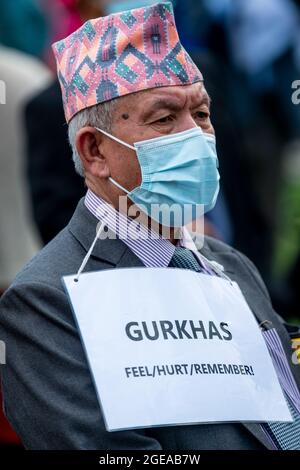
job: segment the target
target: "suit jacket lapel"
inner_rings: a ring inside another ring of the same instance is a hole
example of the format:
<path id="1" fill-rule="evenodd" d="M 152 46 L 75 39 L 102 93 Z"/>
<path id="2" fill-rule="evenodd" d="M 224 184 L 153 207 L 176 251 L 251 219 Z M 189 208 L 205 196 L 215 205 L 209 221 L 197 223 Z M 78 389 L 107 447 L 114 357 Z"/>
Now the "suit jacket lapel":
<path id="1" fill-rule="evenodd" d="M 68 225 L 68 229 L 83 247 L 87 253 L 95 237 L 99 221 L 86 207 L 84 203 L 84 198 L 82 198 L 79 203 Z M 126 245 L 119 239 L 118 239 L 114 233 L 110 232 L 105 239 L 95 244 L 91 257 L 96 258 L 114 266 L 117 266 L 127 249 Z"/>

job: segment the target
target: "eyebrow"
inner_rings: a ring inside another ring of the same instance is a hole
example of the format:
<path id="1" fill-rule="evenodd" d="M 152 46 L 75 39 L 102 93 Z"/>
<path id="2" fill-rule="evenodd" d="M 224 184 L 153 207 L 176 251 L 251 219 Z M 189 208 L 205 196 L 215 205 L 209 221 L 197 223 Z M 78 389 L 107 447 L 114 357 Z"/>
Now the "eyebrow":
<path id="1" fill-rule="evenodd" d="M 170 110 L 176 112 L 180 111 L 182 109 L 182 105 L 177 102 L 173 100 L 163 99 L 161 98 L 154 102 L 154 104 L 147 110 L 143 113 L 142 117 L 145 121 L 151 117 L 154 113 L 160 110 Z"/>
<path id="2" fill-rule="evenodd" d="M 206 92 L 205 94 L 198 105 L 195 107 L 198 107 L 204 104 L 206 104 L 210 109 L 211 104 L 211 100 L 212 101 L 210 97 Z"/>
<path id="3" fill-rule="evenodd" d="M 176 101 L 161 98 L 154 102 L 152 106 L 147 110 L 143 113 L 142 117 L 144 121 L 145 121 L 151 117 L 154 113 L 160 110 L 170 110 L 176 112 L 180 111 L 182 108 L 182 104 Z M 205 93 L 205 95 L 199 101 L 196 105 L 191 108 L 195 109 L 199 107 L 204 104 L 210 107 L 211 101 L 211 99 L 207 93 Z"/>

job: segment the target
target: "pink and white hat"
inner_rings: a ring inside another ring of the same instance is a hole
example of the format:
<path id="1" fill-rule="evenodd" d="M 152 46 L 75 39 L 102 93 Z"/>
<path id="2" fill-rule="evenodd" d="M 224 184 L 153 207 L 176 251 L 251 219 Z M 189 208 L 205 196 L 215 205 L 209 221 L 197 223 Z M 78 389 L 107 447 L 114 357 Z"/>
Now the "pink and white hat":
<path id="1" fill-rule="evenodd" d="M 83 109 L 112 99 L 143 90 L 160 87 L 176 85 L 189 85 L 203 80 L 201 73 L 181 44 L 179 39 L 174 17 L 172 3 L 159 3 L 151 6 L 118 13 L 88 21 L 76 31 L 63 40 L 52 45 L 57 64 L 58 76 L 61 85 L 65 114 L 68 123 L 77 112 Z"/>

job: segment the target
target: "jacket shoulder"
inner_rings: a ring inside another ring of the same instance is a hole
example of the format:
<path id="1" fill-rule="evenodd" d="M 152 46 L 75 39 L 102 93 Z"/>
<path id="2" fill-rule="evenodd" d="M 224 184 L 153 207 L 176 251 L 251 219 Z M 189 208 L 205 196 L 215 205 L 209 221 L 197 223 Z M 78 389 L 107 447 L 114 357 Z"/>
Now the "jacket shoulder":
<path id="1" fill-rule="evenodd" d="M 250 280 L 258 287 L 266 299 L 271 302 L 270 296 L 266 286 L 255 264 L 244 254 L 238 250 L 223 242 L 214 238 L 207 236 L 204 242 L 204 249 L 212 254 L 214 259 L 222 264 L 229 273 L 233 266 L 237 272 L 237 276 L 243 275 L 249 284 Z"/>
<path id="2" fill-rule="evenodd" d="M 63 290 L 61 281 L 61 277 L 67 275 L 74 274 L 77 270 L 85 254 L 83 247 L 77 241 L 66 227 L 27 263 L 17 275 L 14 280 L 11 287 L 17 287 L 22 284 L 39 283 L 57 288 Z"/>
<path id="3" fill-rule="evenodd" d="M 236 252 L 237 250 L 232 247 L 224 242 L 215 238 L 209 236 L 205 236 L 204 241 L 204 246 L 208 247 L 211 251 L 215 253 L 220 252 L 227 253 L 232 252 Z"/>

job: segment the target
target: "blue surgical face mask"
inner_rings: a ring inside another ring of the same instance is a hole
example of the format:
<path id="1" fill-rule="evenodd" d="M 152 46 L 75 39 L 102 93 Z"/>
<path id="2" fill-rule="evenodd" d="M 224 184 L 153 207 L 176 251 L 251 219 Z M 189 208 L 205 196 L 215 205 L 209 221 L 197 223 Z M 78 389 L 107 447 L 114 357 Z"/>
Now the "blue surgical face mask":
<path id="1" fill-rule="evenodd" d="M 202 131 L 198 126 L 187 131 L 138 142 L 132 146 L 96 127 L 96 129 L 121 144 L 136 151 L 141 170 L 142 180 L 141 185 L 131 191 L 127 190 L 112 178 L 109 178 L 112 183 L 125 192 L 128 196 L 142 211 L 147 213 L 152 219 L 163 225 L 174 227 L 184 226 L 212 209 L 216 202 L 219 190 L 218 158 L 217 158 L 215 137 Z"/>

